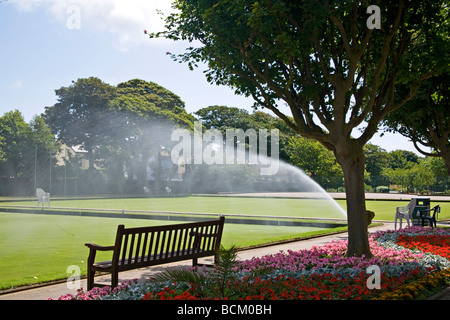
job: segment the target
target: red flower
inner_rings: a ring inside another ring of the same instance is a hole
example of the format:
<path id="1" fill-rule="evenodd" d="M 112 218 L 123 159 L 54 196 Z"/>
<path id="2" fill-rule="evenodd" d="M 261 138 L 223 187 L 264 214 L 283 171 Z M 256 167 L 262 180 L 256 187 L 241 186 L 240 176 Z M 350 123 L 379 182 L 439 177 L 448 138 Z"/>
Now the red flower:
<path id="1" fill-rule="evenodd" d="M 425 235 L 411 236 L 400 235 L 398 239 L 397 244 L 409 249 L 417 249 L 423 252 L 428 252 L 437 255 L 439 255 L 445 258 L 450 259 L 450 236 Z"/>

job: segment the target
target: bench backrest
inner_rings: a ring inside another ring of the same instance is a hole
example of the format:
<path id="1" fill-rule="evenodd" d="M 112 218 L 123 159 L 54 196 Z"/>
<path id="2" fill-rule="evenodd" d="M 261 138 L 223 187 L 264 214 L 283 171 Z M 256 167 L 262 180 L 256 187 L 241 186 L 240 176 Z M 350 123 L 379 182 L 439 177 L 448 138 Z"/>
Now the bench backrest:
<path id="1" fill-rule="evenodd" d="M 209 256 L 217 253 L 219 248 L 223 231 L 224 216 L 217 220 L 160 226 L 129 228 L 125 228 L 124 225 L 119 225 L 116 237 L 115 249 L 112 262 L 120 269 L 124 270 L 180 260 L 180 256 L 187 259 L 203 256 Z M 199 237 L 200 234 L 204 236 Z"/>

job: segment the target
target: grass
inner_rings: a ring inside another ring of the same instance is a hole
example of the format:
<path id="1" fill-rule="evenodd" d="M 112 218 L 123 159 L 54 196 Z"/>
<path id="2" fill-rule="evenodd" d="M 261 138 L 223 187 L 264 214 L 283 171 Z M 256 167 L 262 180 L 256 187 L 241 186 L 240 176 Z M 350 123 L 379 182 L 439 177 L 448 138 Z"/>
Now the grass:
<path id="1" fill-rule="evenodd" d="M 139 220 L 135 219 L 83 217 L 73 216 L 51 216 L 30 214 L 8 213 L 0 213 L 0 267 L 2 271 L 0 275 L 0 289 L 6 289 L 28 284 L 38 283 L 67 277 L 67 267 L 71 265 L 79 265 L 82 274 L 86 274 L 86 262 L 89 250 L 83 244 L 89 242 L 112 246 L 118 224 L 124 224 L 128 227 L 170 224 L 178 221 Z M 236 244 L 242 247 L 295 238 L 310 232 L 319 232 L 324 229 L 308 227 L 286 227 L 250 225 L 226 224 L 224 229 L 223 244 L 226 248 Z M 99 253 L 98 260 L 110 260 L 111 256 L 106 253 Z"/>
<path id="2" fill-rule="evenodd" d="M 113 245 L 117 224 L 124 224 L 128 227 L 177 223 L 177 221 L 69 216 L 24 214 L 14 213 L 0 213 L 0 290 L 23 285 L 66 278 L 68 265 L 79 265 L 82 273 L 86 273 L 86 263 L 88 250 L 83 244 L 89 242 L 105 245 Z M 231 198 L 225 197 L 172 197 L 168 198 L 134 198 L 112 199 L 70 200 L 55 200 L 51 202 L 52 207 L 111 209 L 120 210 L 143 210 L 237 214 L 303 217 L 343 218 L 341 214 L 335 210 L 333 206 L 325 201 L 308 199 Z M 319 233 L 341 230 L 343 229 L 325 229 L 309 227 L 288 227 L 252 225 L 225 224 L 223 243 L 225 247 L 237 246 L 243 247 L 302 237 Z M 376 220 L 392 220 L 395 207 L 406 205 L 408 201 L 367 201 L 367 208 L 376 212 Z M 450 219 L 450 202 L 440 203 L 442 209 L 439 219 Z M 19 202 L 2 202 L 0 205 L 21 205 L 36 206 L 36 201 L 23 201 Z M 110 259 L 108 255 L 100 255 L 99 260 Z M 345 201 L 338 201 L 339 205 L 345 208 Z"/>
<path id="3" fill-rule="evenodd" d="M 318 199 L 260 198 L 220 197 L 212 197 L 190 196 L 188 197 L 137 198 L 99 199 L 73 200 L 52 200 L 51 207 L 107 209 L 120 210 L 144 210 L 225 214 L 239 214 L 258 215 L 304 217 L 345 218 L 330 201 Z M 394 220 L 395 207 L 408 205 L 408 201 L 397 201 L 367 200 L 366 205 L 367 209 L 376 212 L 375 220 Z M 450 202 L 432 202 L 431 207 L 438 204 L 442 207 L 438 219 L 450 219 Z M 0 205 L 36 206 L 36 200 L 31 201 L 1 202 Z M 346 211 L 346 205 L 345 200 L 337 200 L 336 203 Z"/>
<path id="4" fill-rule="evenodd" d="M 51 207 L 77 208 L 110 209 L 119 210 L 144 210 L 201 213 L 228 214 L 268 215 L 273 216 L 279 215 L 297 217 L 313 217 L 319 213 L 321 217 L 334 218 L 346 218 L 336 208 L 334 204 L 330 201 L 319 200 L 315 199 L 284 199 L 262 198 L 216 197 L 202 197 L 191 196 L 187 197 L 140 198 L 97 199 L 81 200 L 52 200 Z M 37 201 L 21 201 L 17 202 L 3 202 L 3 204 L 23 206 L 35 206 Z"/>

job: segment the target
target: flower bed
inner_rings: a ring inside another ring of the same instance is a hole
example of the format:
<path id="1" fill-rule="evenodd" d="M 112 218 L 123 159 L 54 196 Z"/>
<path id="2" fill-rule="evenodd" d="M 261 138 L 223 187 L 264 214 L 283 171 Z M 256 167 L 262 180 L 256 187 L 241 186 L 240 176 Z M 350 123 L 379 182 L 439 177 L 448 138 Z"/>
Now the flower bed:
<path id="1" fill-rule="evenodd" d="M 366 285 L 367 275 L 365 272 L 361 272 L 350 280 L 331 274 L 314 274 L 308 277 L 288 277 L 284 275 L 269 279 L 263 279 L 258 277 L 254 279 L 245 279 L 230 282 L 227 286 L 225 300 L 314 300 L 371 299 L 374 295 L 372 290 L 368 289 Z M 212 297 L 202 297 L 195 286 L 187 290 L 170 288 L 166 287 L 161 291 L 157 293 L 149 292 L 144 296 L 144 300 L 198 300 L 202 298 L 214 298 Z M 383 290 L 393 290 L 399 287 L 403 283 L 401 278 L 391 277 L 384 274 L 381 281 Z M 416 278 L 421 272 L 417 270 L 412 270 L 410 274 L 404 276 L 409 279 Z"/>
<path id="2" fill-rule="evenodd" d="M 378 296 L 375 300 L 402 300 L 421 299 L 425 299 L 431 295 L 431 294 L 436 293 L 436 289 L 440 288 L 448 284 L 450 277 L 450 269 L 445 269 L 443 270 L 434 272 L 422 277 L 417 280 L 410 283 L 405 284 L 401 286 L 397 289 L 392 291 L 387 291 Z"/>
<path id="3" fill-rule="evenodd" d="M 441 256 L 450 260 L 450 236 L 423 235 L 419 235 L 414 237 L 410 236 L 400 235 L 398 239 L 397 243 L 402 246 L 409 249 L 416 249 L 423 252 L 428 252 L 437 255 Z"/>
<path id="4" fill-rule="evenodd" d="M 331 300 L 340 299 L 404 299 L 423 298 L 432 293 L 434 288 L 441 286 L 450 280 L 449 232 L 439 229 L 414 227 L 396 231 L 377 232 L 370 237 L 370 245 L 373 258 L 358 257 L 346 257 L 347 241 L 335 241 L 320 247 L 314 247 L 309 250 L 287 251 L 235 263 L 229 270 L 196 268 L 190 271 L 192 281 L 150 281 L 142 283 L 128 282 L 112 290 L 108 287 L 87 292 L 80 290 L 76 296 L 69 295 L 63 296 L 59 299 L 122 299 L 168 300 L 234 299 L 255 300 L 267 299 L 278 300 L 306 299 L 310 300 L 321 299 Z M 369 266 L 378 266 L 380 271 L 380 289 L 370 289 L 368 283 L 371 273 L 366 271 Z M 211 280 L 219 274 L 227 274 L 220 280 L 220 290 L 211 286 Z"/>

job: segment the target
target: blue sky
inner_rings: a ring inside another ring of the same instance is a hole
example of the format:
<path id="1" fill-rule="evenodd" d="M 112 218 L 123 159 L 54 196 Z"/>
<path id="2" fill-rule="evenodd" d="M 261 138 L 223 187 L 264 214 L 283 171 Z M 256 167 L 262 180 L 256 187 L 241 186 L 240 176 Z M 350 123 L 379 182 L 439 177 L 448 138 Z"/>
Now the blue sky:
<path id="1" fill-rule="evenodd" d="M 211 105 L 224 105 L 242 108 L 251 111 L 252 99 L 235 95 L 231 89 L 208 84 L 200 68 L 191 72 L 186 65 L 177 63 L 170 59 L 166 52 L 181 53 L 188 44 L 175 42 L 163 39 L 148 39 L 143 30 L 160 30 L 163 24 L 155 9 L 170 12 L 170 0 L 12 0 L 0 2 L 0 116 L 10 110 L 17 109 L 22 112 L 27 122 L 35 115 L 43 112 L 45 106 L 52 106 L 56 101 L 54 90 L 70 84 L 80 78 L 94 76 L 112 85 L 136 78 L 157 83 L 177 94 L 185 102 L 187 111 L 192 112 Z M 388 151 L 402 149 L 417 152 L 411 142 L 397 134 L 387 134 L 381 138 L 377 133 L 371 141 Z"/>

